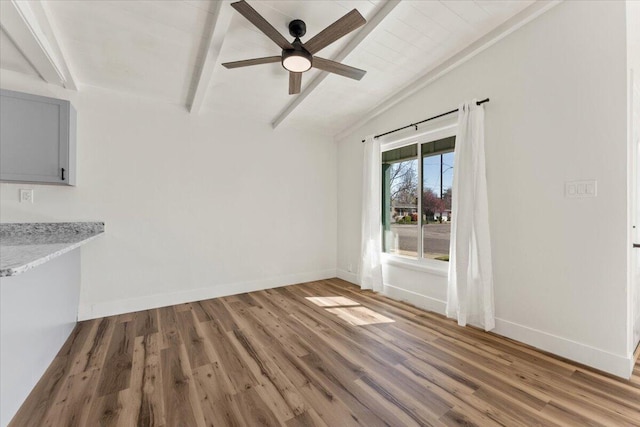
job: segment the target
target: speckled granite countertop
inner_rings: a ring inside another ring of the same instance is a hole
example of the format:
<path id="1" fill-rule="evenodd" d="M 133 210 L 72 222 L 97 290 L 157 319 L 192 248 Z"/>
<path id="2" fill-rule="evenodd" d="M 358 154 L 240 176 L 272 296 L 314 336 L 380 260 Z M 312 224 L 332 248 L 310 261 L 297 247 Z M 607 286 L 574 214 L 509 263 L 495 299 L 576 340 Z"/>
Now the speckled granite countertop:
<path id="1" fill-rule="evenodd" d="M 20 223 L 0 224 L 0 277 L 13 276 L 17 275 L 72 250 L 104 233 L 104 222 L 74 222 L 72 223 Z"/>

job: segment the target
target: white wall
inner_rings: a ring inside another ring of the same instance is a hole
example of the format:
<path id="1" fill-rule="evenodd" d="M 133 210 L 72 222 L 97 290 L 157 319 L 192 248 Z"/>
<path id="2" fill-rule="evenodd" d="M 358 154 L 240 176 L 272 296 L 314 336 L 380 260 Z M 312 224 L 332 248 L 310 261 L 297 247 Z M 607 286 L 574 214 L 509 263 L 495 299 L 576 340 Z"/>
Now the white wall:
<path id="1" fill-rule="evenodd" d="M 263 288 L 334 276 L 336 259 L 336 146 L 330 137 L 293 129 L 272 130 L 268 123 L 261 123 L 236 111 L 190 115 L 182 106 L 170 105 L 84 86 L 77 93 L 69 92 L 3 70 L 0 79 L 1 88 L 71 99 L 78 113 L 77 184 L 76 188 L 17 184 L 1 184 L 1 222 L 99 220 L 106 223 L 106 234 L 83 250 L 80 319 L 88 318 Z M 18 203 L 18 188 L 35 188 L 34 205 Z"/>
<path id="2" fill-rule="evenodd" d="M 342 139 L 338 147 L 338 274 L 351 279 L 359 258 L 362 152 L 362 136 L 383 132 L 451 109 L 466 99 L 491 97 L 486 107 L 486 152 L 495 282 L 497 332 L 595 367 L 623 376 L 630 375 L 627 345 L 627 201 L 626 77 L 625 4 L 621 2 L 564 2 Z M 389 265 L 384 272 L 389 294 L 442 312 L 446 293 L 446 277 Z M 565 199 L 564 182 L 592 178 L 598 181 L 598 197 L 590 199 Z"/>

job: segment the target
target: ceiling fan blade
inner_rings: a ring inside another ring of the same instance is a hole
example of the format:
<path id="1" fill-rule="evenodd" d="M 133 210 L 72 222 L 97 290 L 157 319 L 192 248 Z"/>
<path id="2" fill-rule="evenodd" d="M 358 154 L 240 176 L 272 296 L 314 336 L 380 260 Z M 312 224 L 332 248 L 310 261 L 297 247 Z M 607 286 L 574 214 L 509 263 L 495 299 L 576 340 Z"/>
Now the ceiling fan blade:
<path id="1" fill-rule="evenodd" d="M 351 78 L 356 80 L 360 80 L 366 73 L 366 71 L 353 67 L 349 66 L 333 61 L 325 59 L 318 57 L 313 57 L 313 67 L 317 68 L 321 70 L 341 75 L 345 77 Z"/>
<path id="2" fill-rule="evenodd" d="M 291 95 L 300 93 L 301 87 L 302 73 L 294 72 L 290 72 L 289 75 L 289 94 Z"/>
<path id="3" fill-rule="evenodd" d="M 261 64 L 281 62 L 281 56 L 271 56 L 267 57 L 257 58 L 226 63 L 220 64 L 229 69 L 257 65 Z"/>
<path id="4" fill-rule="evenodd" d="M 289 41 L 280 33 L 253 8 L 245 1 L 243 0 L 231 4 L 231 6 L 265 34 L 283 49 L 293 49 L 293 47 Z"/>
<path id="5" fill-rule="evenodd" d="M 312 54 L 315 53 L 366 23 L 366 21 L 356 9 L 354 9 L 326 28 L 312 38 L 304 44 L 304 48 Z"/>

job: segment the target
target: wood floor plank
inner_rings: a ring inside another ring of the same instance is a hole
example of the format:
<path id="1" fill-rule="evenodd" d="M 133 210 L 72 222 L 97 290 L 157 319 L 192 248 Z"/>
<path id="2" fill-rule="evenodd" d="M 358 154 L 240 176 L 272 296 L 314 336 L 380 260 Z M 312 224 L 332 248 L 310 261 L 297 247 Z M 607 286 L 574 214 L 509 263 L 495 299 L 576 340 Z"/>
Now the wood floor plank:
<path id="1" fill-rule="evenodd" d="M 406 427 L 428 425 L 433 425 L 433 419 L 431 423 L 427 424 L 408 411 L 404 411 L 393 402 L 383 399 L 378 402 L 379 407 L 384 409 L 387 414 L 392 414 L 391 417 L 396 419 L 398 424 Z M 374 388 L 369 384 L 358 379 L 355 382 L 362 390 L 366 394 L 377 401 L 380 396 L 380 392 Z M 386 416 L 388 419 L 389 415 Z"/>
<path id="2" fill-rule="evenodd" d="M 510 418 L 517 420 L 519 424 L 530 426 L 537 426 L 542 427 L 549 424 L 538 416 L 539 411 L 545 407 L 546 403 L 540 408 L 534 408 L 528 405 L 519 404 L 518 398 L 500 392 L 490 387 L 482 387 L 474 393 L 474 397 L 484 401 L 501 412 L 510 416 Z"/>
<path id="3" fill-rule="evenodd" d="M 207 426 L 243 427 L 252 427 L 252 425 L 246 423 L 242 414 L 243 409 L 239 406 L 235 395 L 226 395 L 222 398 L 215 401 L 209 401 L 203 397 L 201 403 L 205 419 Z"/>
<path id="4" fill-rule="evenodd" d="M 304 427 L 311 426 L 324 427 L 328 427 L 326 423 L 322 419 L 314 410 L 310 408 L 303 413 L 299 415 L 288 421 L 287 420 L 286 427 Z"/>
<path id="5" fill-rule="evenodd" d="M 463 426 L 468 427 L 483 425 L 490 425 L 488 424 L 480 424 L 476 422 L 471 419 L 469 414 L 461 411 L 459 408 L 453 408 L 442 416 L 439 420 L 445 425 L 451 427 Z"/>
<path id="6" fill-rule="evenodd" d="M 191 368 L 194 369 L 200 366 L 206 365 L 212 363 L 209 358 L 205 349 L 205 339 L 202 333 L 196 326 L 196 320 L 192 309 L 176 312 L 176 318 L 180 334 L 188 355 Z"/>
<path id="7" fill-rule="evenodd" d="M 250 389 L 258 384 L 258 382 L 239 354 L 235 349 L 228 336 L 219 323 L 214 321 L 200 323 L 201 327 L 219 359 L 220 364 L 234 390 L 234 394 L 245 390 Z"/>
<path id="8" fill-rule="evenodd" d="M 162 371 L 160 363 L 160 338 L 158 332 L 137 337 L 134 347 L 131 387 L 127 390 L 130 394 L 130 407 L 135 415 L 136 425 L 141 426 L 162 426 L 166 425 L 162 386 Z"/>
<path id="9" fill-rule="evenodd" d="M 108 352 L 105 359 L 104 366 L 101 370 L 101 378 L 99 383 L 97 392 L 99 396 L 103 396 L 117 392 L 128 388 L 130 383 L 132 361 L 133 357 L 134 332 L 132 322 L 122 322 L 115 325 Z"/>
<path id="10" fill-rule="evenodd" d="M 362 348 L 358 351 L 353 351 L 358 344 L 345 339 L 342 343 L 337 339 L 328 339 L 330 347 L 339 351 L 324 354 L 323 358 L 335 361 L 333 366 L 352 365 L 352 372 L 357 375 L 360 381 L 367 381 L 368 386 L 380 394 L 378 398 L 388 399 L 391 395 L 378 383 L 385 382 L 387 389 L 393 381 L 401 384 L 403 389 L 409 390 L 412 394 L 420 396 L 426 409 L 433 409 L 434 413 L 427 417 L 435 420 L 445 412 L 449 410 L 451 406 L 444 400 L 430 391 L 396 370 L 373 354 Z M 327 332 L 323 330 L 318 333 L 322 340 Z M 358 368 L 358 366 L 367 366 L 368 368 L 366 372 Z M 344 378 L 349 374 L 344 372 L 339 375 Z M 404 360 L 399 358 L 395 361 Z M 346 359 L 342 356 L 346 354 Z M 397 391 L 402 395 L 402 391 Z M 402 410 L 407 409 L 403 406 Z"/>
<path id="11" fill-rule="evenodd" d="M 193 377 L 198 393 L 200 399 L 200 403 L 206 423 L 210 424 L 219 419 L 215 414 L 218 402 L 226 401 L 227 397 L 232 395 L 227 389 L 220 367 L 214 364 L 202 366 L 193 370 Z"/>
<path id="12" fill-rule="evenodd" d="M 78 356 L 86 346 L 86 342 L 91 340 L 95 332 L 96 327 L 102 321 L 96 320 L 90 320 L 78 323 L 59 351 L 57 356 L 67 356 L 74 358 Z"/>
<path id="13" fill-rule="evenodd" d="M 367 426 L 392 425 L 397 422 L 398 418 L 396 413 L 397 409 L 389 410 L 389 408 L 380 404 L 378 397 L 368 394 L 360 392 L 361 388 L 357 382 L 361 376 L 351 379 L 343 375 L 344 371 L 340 365 L 336 358 L 330 357 L 328 352 L 320 356 L 314 353 L 310 354 L 301 358 L 312 371 L 320 380 L 325 388 L 334 396 L 345 402 L 346 406 L 352 411 L 358 421 Z"/>
<path id="14" fill-rule="evenodd" d="M 117 426 L 118 427 L 126 425 L 128 421 L 120 418 L 122 407 L 118 392 L 114 392 L 109 394 L 100 396 L 94 396 L 91 405 L 88 416 L 87 425 L 105 427 Z"/>
<path id="15" fill-rule="evenodd" d="M 382 377 L 374 378 L 374 375 L 366 375 L 358 380 L 366 384 L 381 397 L 377 400 L 383 399 L 389 402 L 396 408 L 406 414 L 420 425 L 433 425 L 438 424 L 438 419 L 452 408 L 435 394 L 429 393 L 412 393 L 414 390 L 404 390 L 405 382 L 400 380 L 397 385 L 384 380 Z"/>
<path id="16" fill-rule="evenodd" d="M 237 394 L 236 397 L 239 407 L 242 408 L 241 414 L 247 426 L 255 426 L 274 427 L 282 425 L 269 406 L 262 400 L 255 389 L 249 389 Z"/>
<path id="17" fill-rule="evenodd" d="M 640 388 L 630 387 L 629 388 L 628 383 L 623 383 L 618 380 L 613 380 L 601 376 L 597 376 L 577 369 L 571 376 L 571 384 L 578 384 L 590 390 L 602 391 L 602 393 L 616 398 L 622 401 L 635 403 L 640 412 Z"/>
<path id="18" fill-rule="evenodd" d="M 263 322 L 257 320 L 252 314 L 250 309 L 257 306 L 253 305 L 248 305 L 241 301 L 236 301 L 228 304 L 232 316 L 237 327 L 228 332 L 234 332 L 238 330 L 248 330 L 262 342 L 266 344 L 273 342 L 276 338 L 273 332 L 269 330 Z"/>
<path id="19" fill-rule="evenodd" d="M 93 369 L 100 369 L 104 366 L 104 362 L 107 354 L 116 323 L 115 318 L 101 318 L 95 332 L 90 340 L 86 341 L 91 344 L 88 349 L 78 356 L 71 372 L 86 372 Z M 75 368 L 77 365 L 78 369 Z"/>
<path id="20" fill-rule="evenodd" d="M 289 329 L 283 326 L 288 320 L 290 313 L 275 304 L 273 300 L 265 293 L 261 292 L 256 292 L 254 298 L 260 302 L 261 307 L 256 307 L 249 309 L 254 318 L 267 329 L 274 338 L 268 345 L 275 343 L 279 343 L 297 355 L 302 356 L 306 355 L 306 351 L 298 342 L 297 336 Z"/>
<path id="21" fill-rule="evenodd" d="M 530 366 L 515 365 L 518 372 L 510 375 L 536 389 L 544 392 L 548 395 L 553 395 L 555 400 L 570 405 L 585 405 L 596 414 L 601 413 L 623 423 L 625 418 L 632 421 L 637 418 L 640 413 L 640 397 L 630 397 L 624 398 L 625 394 L 618 394 L 606 388 L 600 387 L 595 387 L 589 382 L 576 381 L 572 379 L 549 377 L 540 377 Z"/>
<path id="22" fill-rule="evenodd" d="M 446 424 L 450 424 L 454 418 L 458 418 L 460 410 L 465 415 L 465 419 L 475 421 L 479 425 L 517 425 L 518 421 L 494 407 L 488 402 L 482 400 L 473 395 L 474 391 L 479 389 L 479 386 L 465 387 L 466 379 L 459 377 L 455 379 L 431 366 L 425 369 L 414 366 L 412 361 L 407 361 L 402 365 L 397 366 L 398 370 L 408 375 L 414 375 L 415 381 L 422 383 L 442 398 L 446 399 L 454 405 L 454 410 L 450 411 L 440 419 Z"/>
<path id="23" fill-rule="evenodd" d="M 261 346 L 260 343 L 249 334 L 239 330 L 235 330 L 234 334 L 238 342 L 242 347 L 246 355 L 245 360 L 256 377 L 262 377 L 263 380 L 270 383 L 287 405 L 293 414 L 291 417 L 285 417 L 289 419 L 301 414 L 307 409 L 304 400 L 295 387 L 287 377 L 271 359 L 266 349 Z"/>
<path id="24" fill-rule="evenodd" d="M 200 303 L 203 309 L 211 319 L 215 319 L 222 327 L 223 331 L 228 332 L 238 328 L 227 308 L 223 303 L 224 299 L 210 299 L 212 300 L 201 301 Z"/>
<path id="25" fill-rule="evenodd" d="M 163 349 L 180 346 L 182 342 L 177 324 L 176 311 L 172 305 L 168 307 L 163 307 L 158 309 L 159 323 L 159 329 L 162 339 L 160 348 Z"/>
<path id="26" fill-rule="evenodd" d="M 453 320 L 365 290 L 337 278 L 114 316 L 79 323 L 46 372 L 8 426 L 150 426 L 163 427 L 186 426 L 419 426 L 640 426 L 640 365 L 636 363 L 631 380 L 626 381 L 473 327 L 461 328 Z"/>
<path id="27" fill-rule="evenodd" d="M 551 401 L 545 407 L 541 413 L 551 416 L 553 419 L 557 420 L 560 425 L 565 426 L 574 426 L 597 427 L 609 427 L 609 424 L 602 424 L 578 412 L 556 405 L 555 402 Z"/>
<path id="28" fill-rule="evenodd" d="M 229 333 L 230 339 L 236 350 L 256 379 L 258 383 L 254 388 L 264 402 L 268 404 L 275 416 L 282 422 L 289 420 L 295 416 L 294 411 L 299 412 L 304 411 L 304 404 L 297 394 L 295 388 L 289 386 L 288 381 L 278 372 L 279 370 L 268 363 L 268 358 L 262 356 L 258 352 L 240 330 L 236 330 L 232 333 Z"/>
<path id="29" fill-rule="evenodd" d="M 177 346 L 171 346 L 161 351 L 161 355 L 163 378 L 163 391 L 166 422 L 169 426 L 191 427 L 196 426 L 204 426 L 204 418 L 195 387 L 193 381 L 186 351 L 182 345 Z"/>
<path id="30" fill-rule="evenodd" d="M 135 336 L 143 336 L 154 333 L 158 332 L 158 309 L 152 309 L 150 310 L 136 312 L 134 318 L 136 330 Z"/>
<path id="31" fill-rule="evenodd" d="M 191 303 L 191 306 L 198 321 L 199 322 L 203 322 L 210 321 L 215 319 L 208 311 L 204 309 L 203 304 L 206 301 L 197 301 L 199 302 L 195 302 Z"/>
<path id="32" fill-rule="evenodd" d="M 87 425 L 90 405 L 95 395 L 95 388 L 97 387 L 100 371 L 98 370 L 91 370 L 87 372 L 69 376 L 66 380 L 63 388 L 48 411 L 41 425 L 54 427 L 59 425 L 83 427 Z"/>
<path id="33" fill-rule="evenodd" d="M 467 359 L 455 353 L 431 344 L 424 346 L 422 354 L 415 354 L 419 360 L 423 359 L 430 363 L 444 363 L 451 370 L 462 376 L 467 376 L 501 391 L 506 394 L 517 396 L 519 401 L 537 410 L 543 407 L 550 400 L 547 395 L 533 388 L 522 385 L 506 376 L 501 376 L 499 372 L 484 368 L 480 363 L 476 363 L 471 359 Z"/>
<path id="34" fill-rule="evenodd" d="M 322 311 L 318 312 L 298 310 L 292 316 L 297 319 L 310 330 L 328 339 L 332 340 L 332 345 L 341 342 L 348 346 L 355 345 L 367 352 L 371 357 L 384 363 L 394 364 L 404 360 L 405 356 L 400 352 L 378 339 L 376 335 L 372 333 L 366 327 L 358 328 L 340 319 L 336 316 L 327 316 L 327 312 Z"/>
<path id="35" fill-rule="evenodd" d="M 335 395 L 318 380 L 315 379 L 304 385 L 298 388 L 301 393 L 306 399 L 310 407 L 314 409 L 326 425 L 331 426 L 343 426 L 347 427 L 358 426 L 368 426 L 365 420 L 360 420 L 353 408 L 349 406 Z M 290 419 L 287 423 L 294 423 Z"/>

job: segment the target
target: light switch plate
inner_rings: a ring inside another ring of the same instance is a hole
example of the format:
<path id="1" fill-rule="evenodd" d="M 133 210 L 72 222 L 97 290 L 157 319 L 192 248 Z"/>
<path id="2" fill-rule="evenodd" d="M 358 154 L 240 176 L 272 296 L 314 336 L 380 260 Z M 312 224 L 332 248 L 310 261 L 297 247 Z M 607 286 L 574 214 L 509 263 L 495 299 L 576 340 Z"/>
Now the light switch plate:
<path id="1" fill-rule="evenodd" d="M 570 198 L 589 198 L 597 196 L 597 180 L 582 180 L 580 181 L 569 181 L 565 183 L 565 197 Z"/>
<path id="2" fill-rule="evenodd" d="M 19 198 L 21 203 L 33 203 L 34 201 L 34 196 L 33 189 L 20 189 L 19 192 Z"/>

